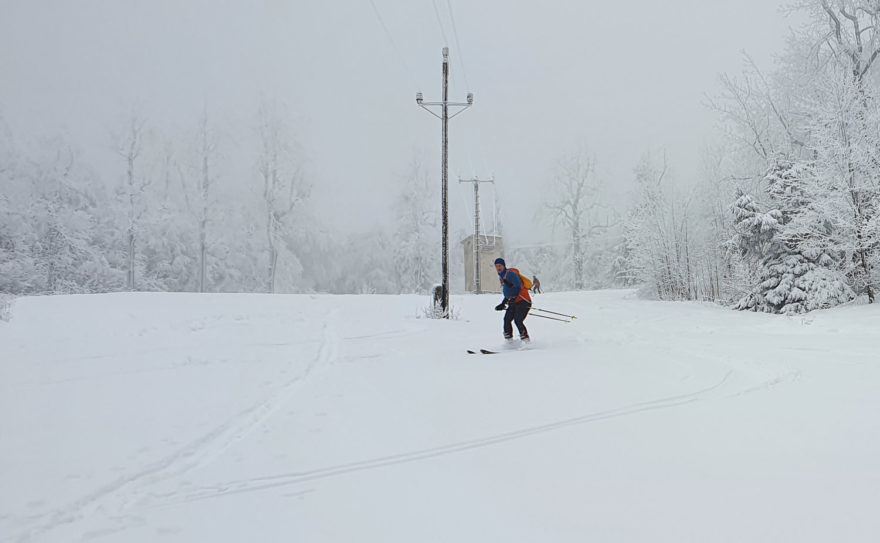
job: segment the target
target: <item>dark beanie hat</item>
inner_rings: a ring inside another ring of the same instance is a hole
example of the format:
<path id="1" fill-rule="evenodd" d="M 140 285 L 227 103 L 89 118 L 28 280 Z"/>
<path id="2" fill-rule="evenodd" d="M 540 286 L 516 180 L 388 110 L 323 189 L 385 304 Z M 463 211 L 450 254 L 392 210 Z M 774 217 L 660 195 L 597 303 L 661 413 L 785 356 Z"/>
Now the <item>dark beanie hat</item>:
<path id="1" fill-rule="evenodd" d="M 494 264 L 501 264 L 501 265 L 506 267 L 506 263 L 505 263 L 504 259 L 499 257 L 494 262 Z"/>

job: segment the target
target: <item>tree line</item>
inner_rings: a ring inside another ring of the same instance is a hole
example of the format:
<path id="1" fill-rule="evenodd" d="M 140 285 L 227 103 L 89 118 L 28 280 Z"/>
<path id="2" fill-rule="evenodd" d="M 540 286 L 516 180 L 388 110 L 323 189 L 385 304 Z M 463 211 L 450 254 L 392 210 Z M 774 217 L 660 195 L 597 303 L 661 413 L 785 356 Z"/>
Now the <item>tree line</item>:
<path id="1" fill-rule="evenodd" d="M 880 7 L 875 0 L 805 0 L 793 7 L 809 15 L 807 25 L 793 32 L 775 67 L 768 73 L 749 60 L 741 74 L 721 76 L 721 91 L 709 100 L 724 129 L 722 143 L 704 150 L 700 178 L 686 185 L 676 179 L 664 154 L 648 153 L 634 167 L 628 205 L 611 205 L 596 171 L 596 158 L 584 149 L 562 157 L 540 193 L 546 195 L 534 220 L 554 233 L 532 247 L 510 247 L 506 256 L 552 291 L 635 286 L 645 295 L 664 300 L 710 300 L 740 309 L 778 313 L 798 313 L 857 300 L 875 301 L 880 275 L 880 76 L 878 72 Z M 428 293 L 439 271 L 439 219 L 435 170 L 416 157 L 406 166 L 393 197 L 391 225 L 341 235 L 331 230 L 313 204 L 313 187 L 294 124 L 281 106 L 265 101 L 256 108 L 251 129 L 234 142 L 222 135 L 205 110 L 186 137 L 172 142 L 154 136 L 159 128 L 133 113 L 113 137 L 119 174 L 112 180 L 101 179 L 71 144 L 58 137 L 23 147 L 0 123 L 0 293 L 31 294 L 147 290 L 224 292 Z M 463 290 L 463 256 L 454 242 L 450 251 L 453 289 Z M 231 178 L 225 166 L 232 157 L 253 167 Z M 453 242 L 470 232 L 454 232 Z"/>
<path id="2" fill-rule="evenodd" d="M 19 142 L 0 120 L 0 292 L 14 295 L 89 293 L 121 291 L 395 293 L 429 292 L 439 230 L 432 181 L 422 163 L 414 158 L 399 177 L 399 189 L 394 201 L 395 228 L 381 227 L 342 236 L 330 229 L 313 204 L 312 185 L 293 122 L 280 105 L 265 101 L 257 108 L 251 129 L 233 141 L 218 130 L 205 110 L 187 135 L 174 142 L 156 136 L 160 129 L 136 113 L 131 114 L 112 136 L 118 174 L 105 180 L 83 158 L 80 150 L 60 136 L 33 142 Z M 229 173 L 232 159 L 252 165 L 249 171 Z M 453 265 L 462 259 L 453 254 Z"/>
<path id="3" fill-rule="evenodd" d="M 567 280 L 568 286 L 580 288 L 587 277 L 596 285 L 620 284 L 640 287 L 644 295 L 666 300 L 712 300 L 738 309 L 789 314 L 830 307 L 856 300 L 874 303 L 880 278 L 880 83 L 878 64 L 880 46 L 880 5 L 874 0 L 805 0 L 793 7 L 808 14 L 808 24 L 792 34 L 774 70 L 766 73 L 747 57 L 746 68 L 737 76 L 721 76 L 722 91 L 710 101 L 725 130 L 722 144 L 704 151 L 703 171 L 698 182 L 685 187 L 672 179 L 665 157 L 646 155 L 634 169 L 634 189 L 627 209 L 602 222 L 596 212 L 599 183 L 582 157 L 563 164 L 554 185 L 563 199 L 546 207 L 548 214 L 565 224 L 570 241 L 561 253 L 574 277 Z M 585 261 L 599 267 L 588 274 L 584 268 Z"/>

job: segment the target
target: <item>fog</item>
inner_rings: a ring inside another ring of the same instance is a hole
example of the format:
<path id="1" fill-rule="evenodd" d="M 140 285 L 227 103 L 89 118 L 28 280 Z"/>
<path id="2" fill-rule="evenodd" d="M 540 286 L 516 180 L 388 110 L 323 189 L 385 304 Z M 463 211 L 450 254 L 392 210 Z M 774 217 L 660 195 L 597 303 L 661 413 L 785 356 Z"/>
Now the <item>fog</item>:
<path id="1" fill-rule="evenodd" d="M 686 182 L 699 176 L 702 149 L 714 136 L 715 113 L 707 108 L 705 96 L 717 91 L 718 73 L 739 71 L 746 51 L 759 65 L 772 66 L 772 54 L 782 49 L 791 21 L 776 2 L 761 0 L 722 2 L 681 0 L 612 2 L 407 1 L 323 2 L 108 1 L 2 0 L 0 9 L 0 111 L 18 140 L 63 133 L 109 183 L 122 175 L 122 164 L 112 150 L 113 137 L 134 107 L 165 138 L 189 131 L 205 107 L 231 145 L 246 131 L 253 129 L 258 102 L 265 97 L 282 103 L 293 120 L 315 191 L 314 203 L 330 227 L 343 233 L 385 220 L 391 198 L 414 154 L 419 154 L 439 181 L 440 122 L 415 105 L 415 92 L 422 91 L 427 101 L 440 99 L 441 47 L 450 46 L 452 80 L 449 99 L 464 100 L 467 91 L 475 94 L 474 106 L 450 122 L 451 230 L 470 228 L 471 186 L 458 186 L 457 176 L 493 176 L 510 244 L 533 242 L 544 234 L 531 221 L 560 156 L 583 148 L 596 157 L 597 173 L 612 193 L 626 194 L 635 163 L 644 152 L 666 153 L 676 178 Z M 225 163 L 225 173 L 246 183 L 253 177 L 252 164 Z M 483 211 L 491 224 L 493 191 L 485 188 Z"/>

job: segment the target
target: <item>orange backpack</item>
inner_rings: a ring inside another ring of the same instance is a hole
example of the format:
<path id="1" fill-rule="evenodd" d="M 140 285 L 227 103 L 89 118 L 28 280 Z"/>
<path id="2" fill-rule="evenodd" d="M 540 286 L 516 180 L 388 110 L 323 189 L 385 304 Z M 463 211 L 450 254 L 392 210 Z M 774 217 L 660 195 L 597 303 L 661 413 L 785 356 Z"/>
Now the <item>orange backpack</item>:
<path id="1" fill-rule="evenodd" d="M 532 288 L 533 284 L 531 280 L 525 276 L 520 273 L 518 269 L 514 268 L 509 268 L 510 270 L 515 272 L 520 278 L 524 289 L 529 290 Z"/>

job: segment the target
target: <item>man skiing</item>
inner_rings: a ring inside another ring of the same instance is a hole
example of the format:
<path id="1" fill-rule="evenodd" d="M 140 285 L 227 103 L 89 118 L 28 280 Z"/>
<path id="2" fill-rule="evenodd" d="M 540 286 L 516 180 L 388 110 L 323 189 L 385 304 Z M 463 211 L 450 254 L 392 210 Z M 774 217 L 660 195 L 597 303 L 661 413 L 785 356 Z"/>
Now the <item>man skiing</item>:
<path id="1" fill-rule="evenodd" d="M 502 287 L 504 299 L 499 305 L 495 307 L 496 311 L 505 311 L 503 331 L 505 340 L 512 340 L 513 336 L 512 322 L 516 323 L 522 342 L 529 342 L 530 340 L 524 321 L 531 307 L 531 299 L 528 290 L 521 279 L 518 271 L 514 268 L 507 268 L 505 261 L 501 258 L 497 258 L 494 262 Z"/>

